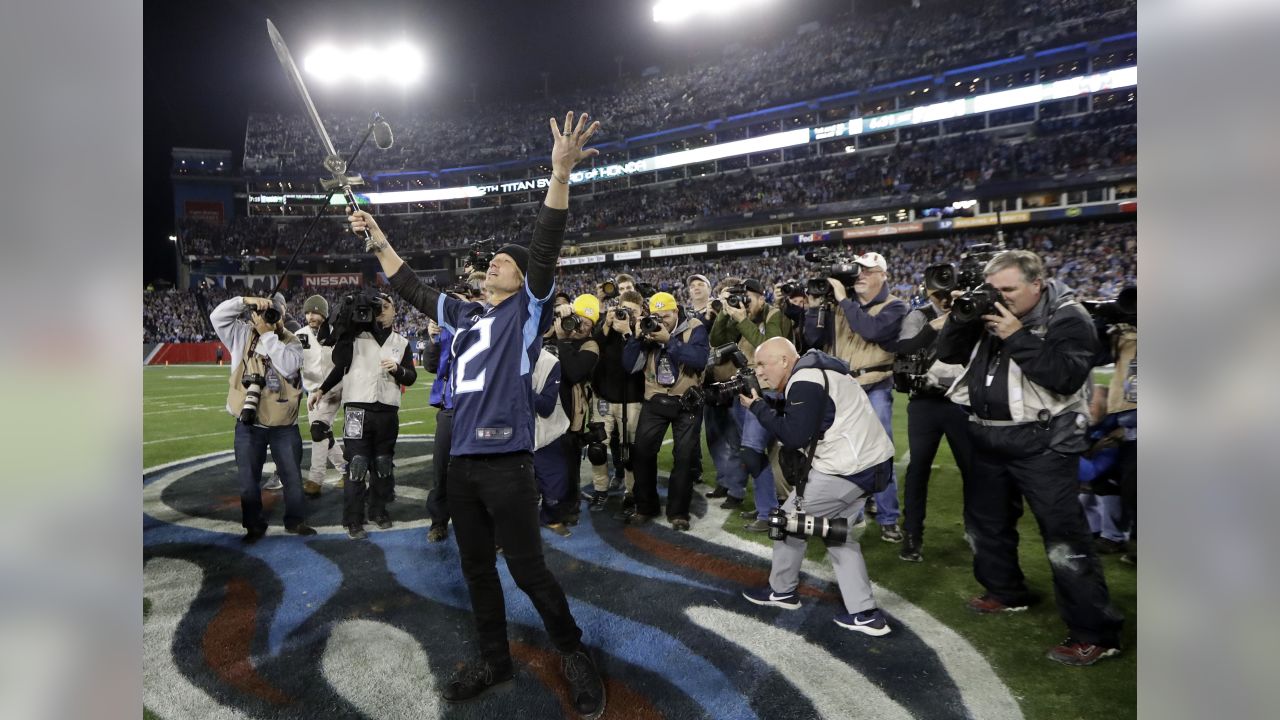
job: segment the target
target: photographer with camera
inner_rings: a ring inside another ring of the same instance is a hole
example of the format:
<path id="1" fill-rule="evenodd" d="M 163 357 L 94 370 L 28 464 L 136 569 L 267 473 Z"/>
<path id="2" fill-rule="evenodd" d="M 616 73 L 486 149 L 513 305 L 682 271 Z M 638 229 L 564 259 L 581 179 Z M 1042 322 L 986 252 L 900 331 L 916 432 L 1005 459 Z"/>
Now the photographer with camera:
<path id="1" fill-rule="evenodd" d="M 395 316 L 395 305 L 387 294 L 352 293 L 344 297 L 332 353 L 334 369 L 308 400 L 308 408 L 318 407 L 338 385 L 342 385 L 341 398 L 344 404 L 344 443 L 348 465 L 348 478 L 345 484 L 343 522 L 351 539 L 367 538 L 364 526 L 366 501 L 369 519 L 382 530 L 393 526 L 385 506 L 394 498 L 394 454 L 399 428 L 399 409 L 402 398 L 401 386 L 412 386 L 417 376 L 408 339 L 392 329 Z"/>
<path id="2" fill-rule="evenodd" d="M 863 524 L 849 525 L 860 513 L 867 497 L 885 486 L 895 450 L 867 397 L 842 361 L 815 349 L 800 357 L 792 343 L 783 337 L 766 340 L 756 351 L 756 372 L 762 384 L 783 390 L 782 407 L 779 412 L 753 388 L 739 400 L 765 428 L 775 435 L 786 450 L 788 479 L 796 486 L 782 507 L 769 514 L 770 537 L 774 540 L 769 586 L 745 591 L 743 595 L 754 604 L 799 609 L 799 575 L 809 536 L 821 536 L 830 556 L 846 612 L 836 615 L 833 622 L 847 629 L 876 637 L 891 632 L 885 615 L 877 608 L 858 539 Z"/>
<path id="3" fill-rule="evenodd" d="M 674 530 L 685 531 L 690 529 L 689 515 L 696 461 L 701 440 L 700 429 L 703 410 L 701 381 L 710 351 L 706 328 L 695 318 L 682 318 L 676 299 L 667 292 L 658 292 L 649 297 L 649 314 L 639 320 L 638 334 L 627 341 L 623 351 L 623 365 L 634 373 L 644 372 L 645 398 L 637 425 L 634 447 L 635 509 L 623 520 L 629 524 L 642 524 L 656 517 L 661 509 L 657 486 L 657 464 L 663 438 L 670 426 L 673 433 L 673 466 L 668 483 L 667 516 Z"/>
<path id="4" fill-rule="evenodd" d="M 1071 665 L 1089 665 L 1119 652 L 1120 613 L 1110 604 L 1108 589 L 1077 494 L 1080 453 L 1087 447 L 1089 377 L 1100 345 L 1090 317 L 1067 287 L 1044 277 L 1043 261 L 1032 251 L 1014 250 L 998 253 L 983 269 L 987 286 L 976 292 L 953 291 L 954 303 L 937 341 L 938 360 L 966 366 L 949 393 L 953 402 L 969 408 L 973 453 L 964 506 L 966 532 L 974 550 L 974 574 L 987 593 L 969 600 L 969 608 L 984 614 L 1024 610 L 1032 599 L 1018 562 L 1018 524 L 1024 497 L 1039 525 L 1051 567 L 1059 612 L 1071 633 L 1065 641 L 1048 652 L 1049 659 Z"/>
<path id="5" fill-rule="evenodd" d="M 589 511 L 598 512 L 605 509 L 610 485 L 606 453 L 609 447 L 614 447 L 615 464 L 623 467 L 624 496 L 619 520 L 634 514 L 634 477 L 632 455 L 636 424 L 639 418 L 645 389 L 643 377 L 640 373 L 631 373 L 624 367 L 623 354 L 627 341 L 636 335 L 639 318 L 643 315 L 643 297 L 633 289 L 620 295 L 617 306 L 608 310 L 596 336 L 600 351 L 600 358 L 592 374 L 591 387 L 594 392 L 594 415 L 599 425 L 588 424 L 588 458 L 592 466 L 593 489 L 589 504 Z"/>
<path id="6" fill-rule="evenodd" d="M 928 294 L 928 303 L 910 312 L 902 322 L 894 371 L 895 389 L 909 394 L 907 409 L 909 456 L 904 492 L 904 542 L 898 557 L 905 561 L 920 562 L 928 488 L 932 465 L 943 437 L 947 439 L 961 477 L 962 487 L 968 487 L 971 446 L 969 439 L 967 414 L 959 406 L 947 399 L 946 393 L 963 370 L 962 366 L 938 361 L 936 347 L 937 336 L 950 310 L 951 296 L 948 290 L 936 290 Z"/>
<path id="7" fill-rule="evenodd" d="M 709 498 L 726 498 L 723 507 L 735 507 L 741 504 L 747 484 L 746 467 L 741 460 L 742 430 L 741 426 L 743 413 L 733 398 L 712 392 L 705 395 L 704 423 L 706 442 L 716 470 L 716 487 L 705 495 Z M 707 328 L 714 328 L 716 320 L 723 312 L 730 288 L 742 286 L 741 277 L 726 277 L 715 288 L 715 298 L 706 300 L 704 314 L 696 316 Z M 711 359 L 704 378 L 704 389 L 731 380 L 738 371 L 729 357 L 725 356 L 718 361 Z M 690 296 L 694 298 L 694 286 L 702 276 L 695 275 L 689 279 Z M 721 347 L 713 342 L 712 347 Z"/>
<path id="8" fill-rule="evenodd" d="M 758 279 L 749 278 L 740 285 L 728 290 L 722 312 L 716 319 L 709 335 L 712 347 L 736 344 L 746 358 L 748 369 L 754 366 L 756 348 L 767 339 L 788 336 L 791 331 L 791 322 L 779 308 L 771 306 L 765 301 L 764 286 Z M 720 486 L 705 496 L 709 498 L 726 497 L 721 508 L 736 509 L 742 505 L 747 475 L 754 478 L 755 515 L 745 529 L 752 532 L 764 532 L 768 530 L 767 517 L 777 505 L 778 491 L 768 455 L 770 442 L 774 439 L 751 414 L 729 398 L 734 416 L 740 427 L 740 462 L 745 471 L 741 486 L 731 488 Z M 776 390 L 771 386 L 765 386 L 764 391 Z"/>
<path id="9" fill-rule="evenodd" d="M 508 243 L 498 249 L 486 272 L 487 305 L 464 303 L 422 283 L 391 246 L 371 215 L 355 209 L 349 217 L 353 231 L 370 233 L 367 245 L 377 258 L 396 293 L 455 335 L 453 347 L 457 356 L 453 378 L 455 413 L 449 472 L 448 502 L 477 628 L 481 661 L 464 666 L 445 686 L 442 697 L 449 702 L 466 701 L 513 677 L 502 586 L 496 565 L 496 546 L 503 547 L 507 567 L 518 587 L 529 596 L 562 658 L 562 670 L 570 686 L 570 701 L 580 714 L 597 718 L 605 709 L 605 688 L 560 586 L 544 562 L 537 510 L 537 490 L 533 473 L 534 423 L 531 376 L 541 345 L 540 337 L 553 320 L 549 302 L 555 289 L 554 278 L 566 227 L 571 172 L 578 163 L 599 153 L 583 146 L 600 126 L 570 112 L 562 129 L 553 118 L 549 121 L 554 141 L 551 156 L 552 175 L 528 247 Z"/>
<path id="10" fill-rule="evenodd" d="M 287 532 L 303 536 L 314 535 L 316 531 L 307 525 L 301 476 L 302 441 L 297 422 L 302 391 L 300 371 L 303 364 L 303 354 L 301 342 L 283 326 L 284 298 L 278 294 L 271 300 L 258 297 L 232 297 L 218 305 L 210 314 L 210 321 L 221 342 L 230 350 L 231 371 L 226 410 L 237 419 L 234 446 L 246 543 L 255 542 L 266 534 L 267 524 L 262 517 L 261 480 L 268 446 L 283 484 L 285 503 L 284 525 Z"/>
<path id="11" fill-rule="evenodd" d="M 569 426 L 561 441 L 568 480 L 565 484 L 561 505 L 566 522 L 576 525 L 579 512 L 579 498 L 581 491 L 581 470 L 583 449 L 587 444 L 584 437 L 593 414 L 590 381 L 600 356 L 599 342 L 594 338 L 595 326 L 600 317 L 600 302 L 594 295 L 582 294 L 563 310 L 558 308 L 558 318 L 555 324 L 555 342 L 561 370 L 560 397 L 561 404 L 569 420 Z"/>
<path id="12" fill-rule="evenodd" d="M 1116 463 L 1120 481 L 1120 494 L 1123 516 L 1128 523 L 1129 537 L 1127 550 L 1121 557 L 1121 562 L 1136 565 L 1136 487 L 1137 465 L 1136 437 L 1137 413 L 1137 315 L 1136 286 L 1129 285 L 1122 289 L 1115 300 L 1103 302 L 1089 302 L 1083 303 L 1094 318 L 1100 337 L 1105 338 L 1100 355 L 1095 361 L 1095 365 L 1114 363 L 1114 369 L 1108 389 L 1106 405 L 1106 422 L 1122 430 Z"/>
<path id="13" fill-rule="evenodd" d="M 328 302 L 321 295 L 313 295 L 304 300 L 303 313 L 306 324 L 296 334 L 303 348 L 303 364 L 301 372 L 304 390 L 309 394 L 315 393 L 333 368 L 332 347 L 324 344 L 329 332 L 328 318 L 329 310 Z M 331 394 L 314 408 L 307 408 L 312 442 L 310 474 L 303 484 L 304 494 L 310 497 L 319 497 L 328 462 L 344 473 L 340 486 L 345 486 L 346 468 L 342 447 L 334 440 L 332 425 L 342 399 L 338 394 Z"/>
<path id="14" fill-rule="evenodd" d="M 821 348 L 849 364 L 852 375 L 866 392 L 892 442 L 893 379 L 892 375 L 896 345 L 902 322 L 909 309 L 907 303 L 889 293 L 887 262 L 877 251 L 853 257 L 851 263 L 837 258 L 826 272 L 829 289 L 825 296 L 814 294 L 821 286 L 809 289 L 810 301 L 805 330 L 806 346 Z M 899 514 L 896 473 L 891 469 L 889 486 L 873 497 L 882 540 L 895 543 L 903 541 L 903 535 L 896 525 Z M 837 306 L 841 312 L 841 318 L 831 318 Z M 855 297 L 849 298 L 849 284 Z"/>

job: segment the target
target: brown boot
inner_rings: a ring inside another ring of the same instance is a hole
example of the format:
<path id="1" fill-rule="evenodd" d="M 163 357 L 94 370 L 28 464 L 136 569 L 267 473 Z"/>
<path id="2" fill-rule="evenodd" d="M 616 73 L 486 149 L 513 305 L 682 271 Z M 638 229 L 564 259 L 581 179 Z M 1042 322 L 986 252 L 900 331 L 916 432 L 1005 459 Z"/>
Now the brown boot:
<path id="1" fill-rule="evenodd" d="M 303 491 L 306 496 L 312 498 L 318 498 L 321 494 L 321 484 L 310 480 L 305 480 L 303 483 Z"/>

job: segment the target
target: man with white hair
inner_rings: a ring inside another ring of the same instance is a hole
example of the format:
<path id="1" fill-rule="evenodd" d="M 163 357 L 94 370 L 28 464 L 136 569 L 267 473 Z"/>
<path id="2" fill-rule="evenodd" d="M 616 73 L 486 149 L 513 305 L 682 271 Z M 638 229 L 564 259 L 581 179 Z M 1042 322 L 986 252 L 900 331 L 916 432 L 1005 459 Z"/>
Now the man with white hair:
<path id="1" fill-rule="evenodd" d="M 782 508 L 770 517 L 771 537 L 775 537 L 769 586 L 745 591 L 743 596 L 753 603 L 791 610 L 800 608 L 798 589 L 800 568 L 807 544 L 803 531 L 775 534 L 780 512 L 795 518 L 797 512 L 828 521 L 844 521 L 823 536 L 847 613 L 836 614 L 833 622 L 847 629 L 872 636 L 882 636 L 891 632 L 885 616 L 876 606 L 865 564 L 857 539 L 860 523 L 841 536 L 840 530 L 860 513 L 868 496 L 886 486 L 894 449 L 866 395 L 841 360 L 814 349 L 801 357 L 787 338 L 771 338 L 756 349 L 756 373 L 767 385 L 784 391 L 785 407 L 779 412 L 753 391 L 739 400 L 790 451 L 803 449 L 799 471 L 790 479 L 795 486 Z"/>

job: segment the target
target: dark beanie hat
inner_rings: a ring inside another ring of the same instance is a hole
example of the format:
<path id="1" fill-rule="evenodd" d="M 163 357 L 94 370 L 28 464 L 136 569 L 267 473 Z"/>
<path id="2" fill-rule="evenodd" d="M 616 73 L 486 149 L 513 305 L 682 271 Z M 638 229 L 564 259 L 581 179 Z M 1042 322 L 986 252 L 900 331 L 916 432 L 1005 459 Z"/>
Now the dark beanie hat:
<path id="1" fill-rule="evenodd" d="M 529 262 L 529 253 L 527 248 L 523 246 L 514 244 L 506 244 L 497 250 L 495 254 L 506 254 L 512 258 L 515 262 L 522 275 L 527 275 L 527 270 Z"/>

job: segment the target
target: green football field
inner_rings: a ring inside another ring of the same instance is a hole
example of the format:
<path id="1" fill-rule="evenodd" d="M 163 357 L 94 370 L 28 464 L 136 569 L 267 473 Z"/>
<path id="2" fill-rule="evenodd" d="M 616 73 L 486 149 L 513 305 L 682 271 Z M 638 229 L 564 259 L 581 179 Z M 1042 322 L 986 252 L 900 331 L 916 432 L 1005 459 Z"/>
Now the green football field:
<path id="1" fill-rule="evenodd" d="M 962 534 L 960 479 L 945 442 L 935 463 L 930 489 L 923 563 L 906 563 L 897 558 L 899 546 L 880 541 L 874 528 L 861 541 L 872 580 L 920 607 L 955 630 L 984 654 L 1018 699 L 1027 718 L 1038 720 L 1109 719 L 1136 717 L 1136 568 L 1119 562 L 1117 555 L 1102 556 L 1113 602 L 1127 618 L 1123 654 L 1088 668 L 1069 668 L 1043 659 L 1044 652 L 1066 636 L 1053 601 L 1051 576 L 1036 524 L 1028 511 L 1020 524 L 1022 566 L 1030 586 L 1042 599 L 1025 613 L 994 617 L 978 616 L 965 608 L 965 600 L 981 590 L 971 575 L 971 554 Z M 144 368 L 143 467 L 148 468 L 188 457 L 231 449 L 234 422 L 224 409 L 229 369 L 207 365 Z M 431 375 L 422 374 L 406 395 L 400 416 L 403 434 L 432 434 L 435 412 L 426 402 Z M 899 476 L 905 473 L 906 437 L 906 397 L 897 398 L 894 421 Z M 725 528 L 754 542 L 769 544 L 767 537 L 741 532 L 734 513 Z M 809 558 L 824 563 L 822 545 L 815 540 L 809 547 Z M 703 449 L 703 477 L 715 478 L 709 454 Z M 664 471 L 671 467 L 670 446 L 666 445 L 659 462 Z M 341 413 L 335 431 L 341 433 Z"/>

